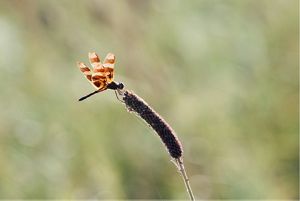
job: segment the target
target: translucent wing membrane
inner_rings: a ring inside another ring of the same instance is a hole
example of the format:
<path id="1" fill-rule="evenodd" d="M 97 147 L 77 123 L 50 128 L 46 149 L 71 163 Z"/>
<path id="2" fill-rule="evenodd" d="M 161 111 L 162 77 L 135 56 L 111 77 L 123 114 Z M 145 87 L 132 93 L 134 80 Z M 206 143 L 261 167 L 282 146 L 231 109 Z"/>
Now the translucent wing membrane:
<path id="1" fill-rule="evenodd" d="M 107 88 L 107 80 L 106 76 L 102 73 L 98 72 L 100 73 L 93 73 L 92 78 L 92 82 L 95 87 L 102 91 L 103 90 Z"/>
<path id="2" fill-rule="evenodd" d="M 114 54 L 110 53 L 108 53 L 104 61 L 104 67 L 109 67 L 114 68 L 115 61 L 115 57 Z"/>
<path id="3" fill-rule="evenodd" d="M 84 63 L 80 62 L 77 63 L 77 64 L 80 70 L 89 81 L 91 81 L 92 75 L 92 73 L 89 67 L 87 67 Z"/>
<path id="4" fill-rule="evenodd" d="M 114 72 L 115 56 L 114 54 L 110 53 L 108 53 L 104 61 L 103 66 L 105 74 L 107 77 L 107 82 L 110 83 L 113 81 Z"/>
<path id="5" fill-rule="evenodd" d="M 102 68 L 102 64 L 101 64 L 99 56 L 94 52 L 90 52 L 89 55 L 89 60 L 93 68 Z"/>

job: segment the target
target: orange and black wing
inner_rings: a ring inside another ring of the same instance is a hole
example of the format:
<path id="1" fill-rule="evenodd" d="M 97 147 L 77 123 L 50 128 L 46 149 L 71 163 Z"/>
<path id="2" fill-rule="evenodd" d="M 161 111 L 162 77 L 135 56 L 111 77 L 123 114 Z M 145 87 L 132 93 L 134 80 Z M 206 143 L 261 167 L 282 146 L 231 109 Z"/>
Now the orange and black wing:
<path id="1" fill-rule="evenodd" d="M 83 63 L 79 61 L 78 65 L 81 71 L 94 87 L 100 91 L 107 89 L 107 85 L 113 82 L 115 58 L 114 54 L 110 53 L 108 53 L 105 59 L 103 65 L 101 62 L 99 57 L 95 52 L 91 52 L 90 54 L 89 52 L 89 60 L 93 68 L 92 72 L 91 69 Z"/>
<path id="2" fill-rule="evenodd" d="M 90 60 L 93 67 L 93 71 L 86 65 L 82 62 L 78 62 L 78 66 L 80 70 L 88 80 L 97 90 L 102 91 L 106 89 L 107 87 L 107 80 L 103 70 L 100 70 L 101 69 L 103 69 L 102 65 L 100 62 L 100 60 L 97 55 L 93 58 L 90 54 L 89 56 Z M 99 72 L 95 72 L 95 69 L 99 69 L 99 70 Z"/>
<path id="3" fill-rule="evenodd" d="M 106 89 L 108 84 L 107 81 L 107 77 L 106 77 L 104 68 L 102 64 L 98 55 L 94 52 L 90 53 L 89 54 L 89 59 L 91 64 L 93 68 L 93 72 L 91 78 L 91 80 L 94 86 L 100 91 L 102 91 Z"/>
<path id="4" fill-rule="evenodd" d="M 102 73 L 93 73 L 92 76 L 92 82 L 95 87 L 100 91 L 104 91 L 103 90 L 107 89 L 107 85 L 108 85 L 106 76 Z"/>
<path id="5" fill-rule="evenodd" d="M 104 72 L 104 69 L 99 57 L 95 52 L 90 52 L 89 55 L 89 59 L 90 63 L 93 68 L 93 71 L 94 73 L 99 72 Z"/>
<path id="6" fill-rule="evenodd" d="M 114 71 L 115 59 L 115 55 L 111 53 L 108 53 L 104 61 L 103 65 L 104 73 L 107 78 L 107 82 L 108 84 L 112 82 L 113 82 L 114 76 Z"/>
<path id="7" fill-rule="evenodd" d="M 78 62 L 77 64 L 80 70 L 89 81 L 92 81 L 92 73 L 89 67 L 87 66 L 82 62 Z"/>

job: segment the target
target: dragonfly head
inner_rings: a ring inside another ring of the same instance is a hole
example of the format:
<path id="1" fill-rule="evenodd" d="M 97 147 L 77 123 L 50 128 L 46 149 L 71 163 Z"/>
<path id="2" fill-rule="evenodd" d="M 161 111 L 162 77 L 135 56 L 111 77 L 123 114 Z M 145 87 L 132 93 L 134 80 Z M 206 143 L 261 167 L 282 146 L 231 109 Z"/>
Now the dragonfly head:
<path id="1" fill-rule="evenodd" d="M 124 88 L 124 84 L 122 83 L 118 83 L 117 86 L 117 88 L 122 90 Z"/>

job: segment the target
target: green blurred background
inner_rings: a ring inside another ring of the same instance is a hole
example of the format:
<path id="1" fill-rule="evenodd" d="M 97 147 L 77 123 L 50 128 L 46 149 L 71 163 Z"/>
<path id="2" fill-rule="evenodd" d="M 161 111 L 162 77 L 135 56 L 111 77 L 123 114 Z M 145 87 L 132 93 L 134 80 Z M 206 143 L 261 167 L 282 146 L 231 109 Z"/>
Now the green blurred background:
<path id="1" fill-rule="evenodd" d="M 189 1 L 169 0 L 160 1 L 122 0 L 105 1 L 91 0 L 72 1 L 68 0 L 0 0 L 0 199 L 47 199 L 188 199 L 182 180 L 160 140 L 146 124 L 132 114 L 128 113 L 123 105 L 116 99 L 113 91 L 106 91 L 82 102 L 77 102 L 78 98 L 94 90 L 76 67 L 76 61 L 88 62 L 88 51 L 96 51 L 102 58 L 109 52 L 113 52 L 117 57 L 115 80 L 120 81 L 143 98 L 165 118 L 176 131 L 184 147 L 184 160 L 196 198 L 201 199 L 297 199 L 299 191 L 298 110 L 298 0 L 193 0 Z"/>

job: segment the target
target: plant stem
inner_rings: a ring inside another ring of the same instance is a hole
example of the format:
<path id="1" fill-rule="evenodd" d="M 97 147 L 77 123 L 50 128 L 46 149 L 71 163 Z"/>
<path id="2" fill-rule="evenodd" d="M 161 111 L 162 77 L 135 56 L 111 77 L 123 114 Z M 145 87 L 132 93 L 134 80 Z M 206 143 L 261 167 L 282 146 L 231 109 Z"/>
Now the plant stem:
<path id="1" fill-rule="evenodd" d="M 182 158 L 179 158 L 175 159 L 177 166 L 180 172 L 185 184 L 185 186 L 191 200 L 194 201 L 195 199 L 191 188 L 187 174 L 184 167 L 183 159 Z"/>

